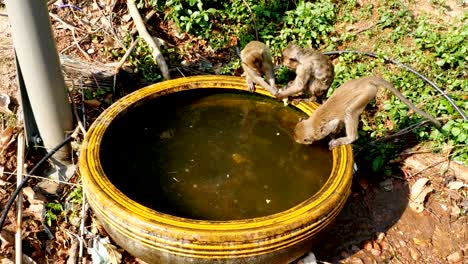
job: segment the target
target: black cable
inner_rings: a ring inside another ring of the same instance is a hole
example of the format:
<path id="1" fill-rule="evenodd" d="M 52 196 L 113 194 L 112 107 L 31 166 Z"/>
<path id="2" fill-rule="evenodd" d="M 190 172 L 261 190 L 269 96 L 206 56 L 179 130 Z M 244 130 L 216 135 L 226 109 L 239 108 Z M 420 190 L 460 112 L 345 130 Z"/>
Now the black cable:
<path id="1" fill-rule="evenodd" d="M 440 88 L 433 82 L 431 81 L 426 77 L 409 66 L 406 65 L 395 60 L 384 57 L 380 57 L 378 54 L 370 52 L 366 52 L 351 50 L 342 50 L 340 51 L 335 51 L 323 52 L 323 54 L 328 55 L 339 55 L 343 53 L 354 53 L 358 54 L 365 55 L 376 58 L 383 58 L 385 62 L 389 62 L 404 68 L 409 71 L 418 76 L 435 89 L 443 96 L 447 99 L 450 104 L 458 111 L 465 121 L 468 121 L 468 118 L 464 111 L 460 109 L 450 97 Z"/>
<path id="2" fill-rule="evenodd" d="M 0 220 L 0 232 L 3 228 L 3 226 L 7 216 L 9 210 L 13 204 L 16 198 L 21 190 L 27 182 L 27 180 L 31 177 L 25 177 L 20 184 L 13 193 L 9 200 L 8 201 L 2 213 Z M 55 147 L 49 152 L 30 170 L 28 174 L 31 175 L 47 160 L 60 149 L 69 142 L 73 138 L 73 134 L 69 135 L 64 141 Z M 1 245 L 2 241 L 0 239 L 0 247 Z"/>

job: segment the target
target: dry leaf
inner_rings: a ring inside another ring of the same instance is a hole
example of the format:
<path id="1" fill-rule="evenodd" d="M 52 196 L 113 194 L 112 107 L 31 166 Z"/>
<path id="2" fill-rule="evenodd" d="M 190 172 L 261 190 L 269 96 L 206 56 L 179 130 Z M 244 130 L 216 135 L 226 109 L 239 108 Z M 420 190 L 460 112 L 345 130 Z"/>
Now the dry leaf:
<path id="1" fill-rule="evenodd" d="M 38 262 L 36 262 L 31 258 L 28 256 L 24 254 L 23 255 L 22 260 L 24 264 L 35 264 Z"/>
<path id="2" fill-rule="evenodd" d="M 92 99 L 90 100 L 84 100 L 84 102 L 85 104 L 93 107 L 97 107 L 101 105 L 101 102 L 96 99 Z"/>
<path id="3" fill-rule="evenodd" d="M 409 204 L 410 208 L 416 212 L 421 213 L 424 209 L 424 201 L 428 193 L 432 192 L 433 188 L 429 186 L 425 185 L 429 182 L 429 179 L 425 178 L 421 178 L 412 186 L 411 191 Z"/>
<path id="4" fill-rule="evenodd" d="M 452 204 L 451 209 L 450 215 L 455 216 L 459 216 L 461 212 L 461 210 L 457 205 L 453 205 Z"/>
<path id="5" fill-rule="evenodd" d="M 37 220 L 43 220 L 45 213 L 45 206 L 42 202 L 42 204 L 37 203 L 39 204 L 30 204 L 29 207 L 24 210 L 24 214 L 33 218 Z"/>
<path id="6" fill-rule="evenodd" d="M 10 141 L 13 135 L 14 129 L 13 127 L 9 127 L 7 128 L 1 132 L 0 137 L 0 150 L 1 150 L 7 146 L 7 145 Z"/>
<path id="7" fill-rule="evenodd" d="M 317 264 L 317 261 L 315 256 L 313 252 L 309 252 L 305 257 L 301 259 L 302 263 L 305 264 Z"/>
<path id="8" fill-rule="evenodd" d="M 463 187 L 468 187 L 468 184 L 463 183 L 465 182 L 457 181 L 453 181 L 449 183 L 448 182 L 447 187 L 452 190 L 457 190 Z"/>
<path id="9" fill-rule="evenodd" d="M 0 233 L 0 239 L 2 243 L 1 248 L 3 249 L 14 245 L 15 237 L 14 233 L 10 231 L 6 230 L 2 230 Z"/>
<path id="10" fill-rule="evenodd" d="M 90 249 L 92 257 L 93 263 L 102 263 L 117 264 L 121 263 L 122 255 L 115 245 L 111 244 L 108 237 L 100 238 L 102 237 L 96 237 L 93 241 L 93 247 Z"/>
<path id="11" fill-rule="evenodd" d="M 34 192 L 34 191 L 30 186 L 23 188 L 23 194 L 26 198 L 29 203 L 34 204 L 38 204 L 47 202 L 47 201 L 46 197 L 39 193 Z"/>
<path id="12" fill-rule="evenodd" d="M 6 114 L 13 114 L 13 112 L 12 111 L 8 109 L 8 107 L 10 103 L 10 97 L 7 95 L 2 93 L 1 95 L 0 93 L 0 112 L 2 112 Z"/>

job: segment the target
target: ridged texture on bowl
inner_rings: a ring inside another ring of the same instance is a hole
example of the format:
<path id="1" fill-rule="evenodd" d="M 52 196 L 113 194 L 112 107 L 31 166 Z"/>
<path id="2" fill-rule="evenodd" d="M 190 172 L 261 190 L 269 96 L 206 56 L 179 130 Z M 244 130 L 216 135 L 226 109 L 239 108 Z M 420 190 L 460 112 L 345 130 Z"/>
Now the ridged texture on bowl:
<path id="1" fill-rule="evenodd" d="M 103 112 L 90 128 L 83 143 L 79 165 L 82 176 L 85 191 L 92 209 L 111 237 L 123 248 L 137 257 L 149 263 L 287 263 L 307 252 L 314 237 L 335 218 L 342 208 L 350 191 L 353 160 L 351 145 L 342 146 L 333 150 L 333 165 L 330 177 L 318 193 L 300 204 L 286 211 L 264 217 L 244 220 L 228 221 L 206 221 L 185 219 L 157 212 L 131 200 L 115 187 L 106 176 L 101 165 L 99 148 L 104 133 L 114 118 L 130 106 L 147 99 L 183 90 L 219 88 L 228 89 L 247 90 L 245 79 L 240 77 L 220 76 L 196 76 L 166 81 L 143 88 L 121 99 Z M 301 103 L 296 106 L 308 115 L 319 105 Z M 256 93 L 269 96 L 267 92 L 258 87 Z M 284 175 L 293 179 L 295 175 Z M 129 180 L 133 179 L 129 174 Z"/>

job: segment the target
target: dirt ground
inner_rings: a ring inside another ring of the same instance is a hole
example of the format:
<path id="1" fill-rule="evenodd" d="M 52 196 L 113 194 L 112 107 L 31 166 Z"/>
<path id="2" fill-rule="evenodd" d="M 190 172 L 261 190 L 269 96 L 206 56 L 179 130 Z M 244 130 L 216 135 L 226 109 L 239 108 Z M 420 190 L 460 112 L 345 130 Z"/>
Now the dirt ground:
<path id="1" fill-rule="evenodd" d="M 402 163 L 401 167 L 404 177 L 398 176 L 385 178 L 373 177 L 371 181 L 365 173 L 359 173 L 354 177 L 353 191 L 344 209 L 330 229 L 324 235 L 323 241 L 312 250 L 319 263 L 427 263 L 468 263 L 468 220 L 466 212 L 468 211 L 468 190 L 466 185 L 450 186 L 450 182 L 464 182 L 456 176 L 463 172 L 442 174 L 429 169 L 421 172 L 413 170 Z M 14 69 L 13 54 L 7 17 L 0 15 L 0 94 L 7 94 L 12 100 L 11 110 L 17 110 L 17 92 Z M 416 212 L 409 207 L 412 189 L 419 178 L 427 178 L 432 189 L 423 200 L 424 209 L 420 212 Z M 136 263 L 133 258 L 124 254 L 123 263 Z M 1 201 L 7 199 L 11 188 L 6 192 L 0 192 Z M 7 263 L 7 256 L 0 256 L 1 263 Z M 12 252 L 3 247 L 1 252 Z M 61 48 L 67 47 L 62 43 Z"/>

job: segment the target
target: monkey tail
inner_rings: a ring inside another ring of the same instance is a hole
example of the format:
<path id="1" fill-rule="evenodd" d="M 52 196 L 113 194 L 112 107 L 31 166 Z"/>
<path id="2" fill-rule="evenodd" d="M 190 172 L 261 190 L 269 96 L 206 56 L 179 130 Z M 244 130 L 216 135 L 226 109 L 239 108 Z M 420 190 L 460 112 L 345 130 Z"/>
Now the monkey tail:
<path id="1" fill-rule="evenodd" d="M 409 107 L 415 111 L 415 112 L 424 117 L 433 123 L 437 128 L 441 128 L 441 123 L 433 117 L 428 114 L 417 107 L 405 97 L 401 94 L 401 92 L 396 89 L 392 84 L 385 80 L 378 78 L 377 81 L 377 85 L 383 86 L 389 90 L 403 102 Z"/>

